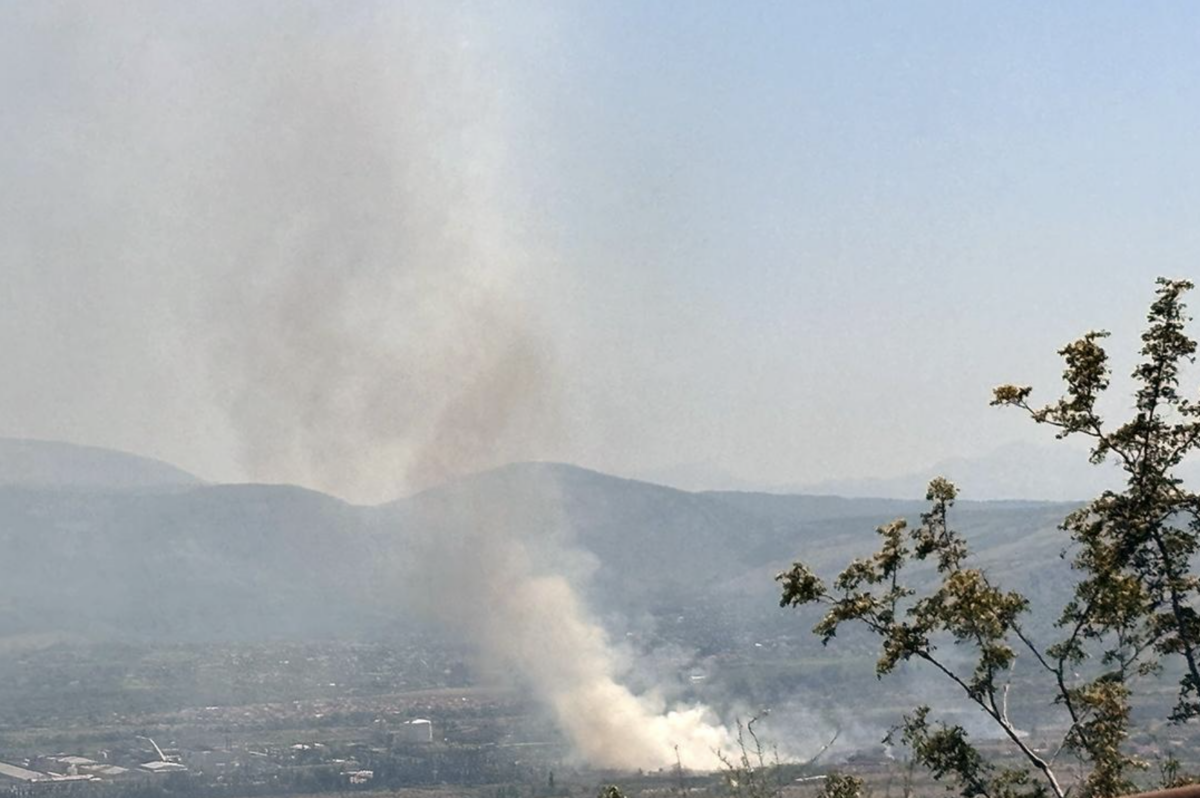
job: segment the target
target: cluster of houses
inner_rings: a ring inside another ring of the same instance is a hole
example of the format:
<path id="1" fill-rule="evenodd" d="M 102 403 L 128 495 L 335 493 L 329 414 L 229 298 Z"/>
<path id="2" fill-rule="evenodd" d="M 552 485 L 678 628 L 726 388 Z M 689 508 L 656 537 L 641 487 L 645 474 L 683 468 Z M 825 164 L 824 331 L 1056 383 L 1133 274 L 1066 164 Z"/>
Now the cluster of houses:
<path id="1" fill-rule="evenodd" d="M 136 765 L 126 762 L 124 767 L 108 760 L 107 753 L 101 752 L 99 760 L 82 756 L 61 754 L 0 763 L 0 792 L 24 792 L 82 783 L 124 782 L 159 778 L 179 773 L 220 774 L 234 769 L 253 766 L 255 760 L 262 760 L 257 769 L 270 766 L 269 760 L 281 759 L 265 752 L 239 749 L 184 751 L 163 750 L 149 738 L 141 738 L 153 746 L 154 758 Z M 397 742 L 411 744 L 432 743 L 432 723 L 424 718 L 405 722 L 392 736 Z M 319 743 L 296 743 L 283 754 L 283 765 L 326 760 L 325 746 Z M 363 769 L 354 760 L 329 760 L 336 764 L 344 765 L 342 776 L 353 786 L 370 782 L 374 775 L 372 771 Z"/>
<path id="2" fill-rule="evenodd" d="M 179 763 L 159 760 L 144 763 L 135 768 L 129 768 L 80 756 L 68 755 L 39 757 L 24 761 L 19 764 L 0 762 L 0 787 L 49 785 L 99 781 L 119 781 L 148 778 L 173 772 L 187 772 L 187 767 Z"/>

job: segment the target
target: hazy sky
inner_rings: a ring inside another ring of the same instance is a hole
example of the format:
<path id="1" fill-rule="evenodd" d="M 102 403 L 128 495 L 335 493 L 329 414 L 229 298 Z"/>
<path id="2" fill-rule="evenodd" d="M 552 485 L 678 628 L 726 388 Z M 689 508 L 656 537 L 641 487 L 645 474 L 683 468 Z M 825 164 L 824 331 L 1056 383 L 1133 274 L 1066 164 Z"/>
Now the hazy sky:
<path id="1" fill-rule="evenodd" d="M 1200 10 L 1191 4 L 735 3 L 248 3 L 8 3 L 0 17 L 0 434 L 112 446 L 166 459 L 210 479 L 292 480 L 371 498 L 507 459 L 560 459 L 625 474 L 696 462 L 768 483 L 904 472 L 942 458 L 1050 436 L 986 405 L 992 385 L 1013 380 L 1055 388 L 1058 346 L 1093 326 L 1113 329 L 1117 369 L 1126 372 L 1155 275 L 1197 276 L 1200 229 Z"/>

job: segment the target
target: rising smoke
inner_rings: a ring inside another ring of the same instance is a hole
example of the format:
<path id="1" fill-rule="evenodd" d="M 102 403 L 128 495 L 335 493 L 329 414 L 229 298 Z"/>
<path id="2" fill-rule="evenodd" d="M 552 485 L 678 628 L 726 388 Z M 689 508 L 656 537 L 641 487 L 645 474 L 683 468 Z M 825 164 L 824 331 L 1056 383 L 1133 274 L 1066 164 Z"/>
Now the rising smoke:
<path id="1" fill-rule="evenodd" d="M 131 6 L 80 35 L 101 51 L 132 45 L 119 64 L 125 88 L 136 91 L 119 122 L 157 168 L 130 185 L 151 223 L 137 234 L 170 238 L 171 260 L 159 266 L 192 272 L 195 293 L 205 297 L 194 345 L 204 353 L 215 400 L 233 427 L 247 472 L 254 479 L 298 482 L 360 500 L 382 499 L 510 461 L 551 456 L 561 436 L 553 346 L 531 291 L 550 261 L 521 215 L 520 179 L 508 158 L 509 124 L 518 99 L 488 41 L 486 20 L 450 3 L 372 11 L 332 3 L 243 6 L 177 12 Z M 673 764 L 677 751 L 688 767 L 715 767 L 714 749 L 730 745 L 729 735 L 703 707 L 668 708 L 652 695 L 635 695 L 620 684 L 604 630 L 588 618 L 567 575 L 542 551 L 535 564 L 528 542 L 468 513 L 456 536 L 426 540 L 419 565 L 430 611 L 471 638 L 486 658 L 513 670 L 538 695 L 584 759 L 598 766 L 655 767 Z M 88 37 L 117 36 L 98 45 Z"/>
<path id="2" fill-rule="evenodd" d="M 215 160 L 220 176 L 210 187 L 213 205 L 233 205 L 221 220 L 238 231 L 238 246 L 229 250 L 230 277 L 213 310 L 219 336 L 210 366 L 242 445 L 244 463 L 254 478 L 300 482 L 358 499 L 383 499 L 469 471 L 543 453 L 557 435 L 552 356 L 526 291 L 541 267 L 536 248 L 516 235 L 505 145 L 505 118 L 486 53 L 479 52 L 477 22 L 471 15 L 410 10 L 401 16 L 380 13 L 350 24 L 332 11 L 318 20 L 319 32 L 301 25 L 254 60 L 249 83 L 234 87 L 244 127 L 216 131 L 224 146 Z"/>
<path id="3" fill-rule="evenodd" d="M 549 710 L 582 759 L 595 765 L 624 768 L 659 768 L 680 761 L 689 768 L 708 769 L 720 766 L 715 751 L 729 751 L 735 741 L 710 710 L 700 706 L 670 706 L 653 690 L 636 696 L 617 677 L 623 670 L 602 627 L 590 618 L 573 585 L 593 565 L 570 545 L 570 522 L 552 493 L 547 515 L 510 507 L 497 518 L 463 500 L 465 493 L 433 491 L 417 499 L 415 527 L 427 532 L 419 542 L 418 570 L 413 574 L 414 598 L 427 616 L 454 627 L 477 644 L 489 664 L 520 675 Z M 514 495 L 509 485 L 501 483 L 508 495 Z M 490 500 L 481 506 L 495 508 Z"/>

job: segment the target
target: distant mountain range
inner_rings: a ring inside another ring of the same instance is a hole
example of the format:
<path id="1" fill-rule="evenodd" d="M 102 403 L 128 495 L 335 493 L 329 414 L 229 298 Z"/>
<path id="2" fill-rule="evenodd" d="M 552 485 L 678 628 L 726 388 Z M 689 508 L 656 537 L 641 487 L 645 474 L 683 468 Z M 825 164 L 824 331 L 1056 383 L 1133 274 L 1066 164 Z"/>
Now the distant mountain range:
<path id="1" fill-rule="evenodd" d="M 982 500 L 1082 501 L 1121 484 L 1121 472 L 1113 465 L 1090 466 L 1085 451 L 1069 444 L 1054 446 L 1013 443 L 976 458 L 951 458 L 899 476 L 845 478 L 783 484 L 748 480 L 709 464 L 684 464 L 638 472 L 636 480 L 692 492 L 734 491 L 760 493 L 921 500 L 931 477 L 944 475 L 956 482 L 963 497 Z M 110 449 L 52 441 L 0 438 L 0 485 L 106 489 L 120 489 L 200 485 L 203 480 L 167 462 Z M 1182 476 L 1200 478 L 1200 463 L 1186 464 Z"/>
<path id="2" fill-rule="evenodd" d="M 1087 500 L 1107 489 L 1119 488 L 1123 481 L 1122 472 L 1112 463 L 1093 465 L 1089 464 L 1087 451 L 1074 444 L 1043 445 L 1012 443 L 981 456 L 951 458 L 898 476 L 886 477 L 855 477 L 783 484 L 745 480 L 717 467 L 704 464 L 684 464 L 642 472 L 640 478 L 686 490 L 728 490 L 786 494 L 831 495 L 852 498 L 920 499 L 924 496 L 929 479 L 943 475 L 955 482 L 963 497 L 981 500 L 1005 500 L 1010 499 L 1069 502 Z M 1188 482 L 1200 481 L 1200 462 L 1184 463 L 1179 475 Z"/>
<path id="3" fill-rule="evenodd" d="M 94 638 L 245 639 L 383 635 L 411 618 L 409 581 L 420 574 L 420 543 L 485 522 L 494 533 L 518 536 L 549 558 L 546 568 L 570 571 L 591 608 L 603 617 L 664 617 L 704 611 L 725 625 L 723 634 L 754 634 L 760 629 L 804 621 L 778 609 L 773 575 L 800 556 L 827 572 L 875 547 L 874 527 L 898 515 L 916 519 L 923 502 L 737 492 L 693 493 L 559 464 L 515 464 L 465 478 L 381 507 L 358 507 L 314 491 L 285 486 L 207 485 L 164 463 L 84 447 L 9 441 L 1 446 L 0 493 L 0 636 L 57 631 Z M 954 517 L 992 571 L 1037 597 L 1060 588 L 1062 534 L 1054 528 L 1070 506 L 1032 502 L 961 502 Z M 22 458 L 38 468 L 21 471 Z"/>
<path id="4" fill-rule="evenodd" d="M 1090 499 L 1106 489 L 1118 488 L 1122 481 L 1121 470 L 1111 463 L 1090 465 L 1086 451 L 1071 445 L 1063 444 L 1055 446 L 1012 443 L 979 457 L 948 459 L 898 477 L 837 479 L 775 487 L 776 491 L 842 495 L 850 497 L 923 498 L 929 479 L 942 475 L 954 481 L 963 497 L 992 500 L 1003 499 L 1027 499 L 1061 501 L 1078 501 Z"/>

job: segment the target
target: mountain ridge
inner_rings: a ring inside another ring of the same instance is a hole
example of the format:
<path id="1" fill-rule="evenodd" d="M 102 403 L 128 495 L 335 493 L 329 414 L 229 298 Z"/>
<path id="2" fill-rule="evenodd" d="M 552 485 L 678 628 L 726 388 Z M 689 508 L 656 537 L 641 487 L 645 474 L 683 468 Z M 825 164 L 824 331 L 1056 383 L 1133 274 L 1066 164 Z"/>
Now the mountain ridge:
<path id="1" fill-rule="evenodd" d="M 162 486 L 191 486 L 205 484 L 202 479 L 166 461 L 105 447 L 83 445 L 61 441 L 26 438 L 0 437 L 0 484 L 105 489 L 134 489 Z"/>

